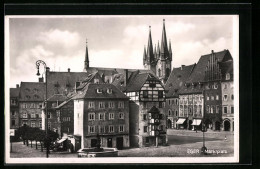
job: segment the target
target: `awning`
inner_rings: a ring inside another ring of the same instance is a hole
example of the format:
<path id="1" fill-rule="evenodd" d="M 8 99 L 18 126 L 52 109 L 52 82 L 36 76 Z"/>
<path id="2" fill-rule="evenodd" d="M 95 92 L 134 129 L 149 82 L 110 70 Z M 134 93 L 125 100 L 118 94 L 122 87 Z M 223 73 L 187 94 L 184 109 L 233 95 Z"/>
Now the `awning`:
<path id="1" fill-rule="evenodd" d="M 194 119 L 192 124 L 190 125 L 195 125 L 199 126 L 201 123 L 201 119 Z"/>
<path id="2" fill-rule="evenodd" d="M 63 138 L 59 140 L 58 139 L 57 143 L 61 143 L 67 139 L 68 138 Z"/>
<path id="3" fill-rule="evenodd" d="M 186 119 L 184 118 L 179 118 L 177 122 L 175 123 L 178 124 L 183 124 L 184 123 Z"/>

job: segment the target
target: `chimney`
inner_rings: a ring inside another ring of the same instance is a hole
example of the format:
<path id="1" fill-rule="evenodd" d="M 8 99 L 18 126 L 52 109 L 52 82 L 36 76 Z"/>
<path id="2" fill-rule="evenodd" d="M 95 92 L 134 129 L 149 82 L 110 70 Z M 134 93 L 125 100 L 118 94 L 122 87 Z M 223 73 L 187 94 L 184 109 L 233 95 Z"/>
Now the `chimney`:
<path id="1" fill-rule="evenodd" d="M 43 82 L 43 77 L 40 77 L 39 80 L 39 82 Z"/>
<path id="2" fill-rule="evenodd" d="M 184 70 L 182 69 L 186 66 L 185 65 L 181 65 L 181 70 Z"/>
<path id="3" fill-rule="evenodd" d="M 214 53 L 214 50 L 211 50 L 212 53 Z"/>
<path id="4" fill-rule="evenodd" d="M 125 73 L 124 78 L 124 85 L 125 87 L 128 83 L 128 69 L 125 69 L 124 72 Z"/>
<path id="5" fill-rule="evenodd" d="M 19 88 L 19 84 L 16 84 L 16 88 Z"/>
<path id="6" fill-rule="evenodd" d="M 70 68 L 68 68 L 68 72 L 70 72 Z"/>

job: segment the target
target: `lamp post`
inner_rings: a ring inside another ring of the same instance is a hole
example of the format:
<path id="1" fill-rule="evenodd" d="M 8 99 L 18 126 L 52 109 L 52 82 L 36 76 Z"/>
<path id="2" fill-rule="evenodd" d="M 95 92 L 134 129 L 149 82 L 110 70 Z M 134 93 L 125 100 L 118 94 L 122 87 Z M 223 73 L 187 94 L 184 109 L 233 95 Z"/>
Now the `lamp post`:
<path id="1" fill-rule="evenodd" d="M 206 127 L 204 121 L 203 121 L 202 125 L 203 139 L 203 147 L 201 148 L 201 152 L 202 154 L 206 154 L 206 151 L 207 149 L 205 145 L 205 139 L 204 132 L 206 132 Z"/>
<path id="2" fill-rule="evenodd" d="M 39 69 L 40 65 L 42 64 L 44 66 L 45 74 L 46 91 L 45 102 L 46 102 L 45 106 L 46 118 L 45 129 L 46 127 L 46 158 L 50 157 L 49 156 L 49 145 L 48 141 L 49 143 L 48 132 L 48 114 L 47 99 L 47 66 L 45 62 L 41 60 L 37 60 L 39 61 L 36 61 L 37 74 L 35 75 L 40 76 Z"/>

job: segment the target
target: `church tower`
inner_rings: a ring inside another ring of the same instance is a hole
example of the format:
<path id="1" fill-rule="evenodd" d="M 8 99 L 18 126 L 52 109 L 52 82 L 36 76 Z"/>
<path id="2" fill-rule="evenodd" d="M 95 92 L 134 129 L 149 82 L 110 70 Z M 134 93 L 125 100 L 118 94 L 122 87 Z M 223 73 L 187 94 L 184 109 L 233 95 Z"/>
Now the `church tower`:
<path id="1" fill-rule="evenodd" d="M 153 48 L 151 32 L 151 28 L 149 25 L 149 36 L 148 38 L 147 53 L 144 48 L 144 55 L 143 62 L 144 68 L 148 70 L 152 70 L 159 78 L 164 84 L 167 80 L 170 74 L 171 70 L 172 54 L 171 43 L 169 40 L 169 45 L 168 47 L 167 40 L 165 25 L 165 19 L 163 19 L 163 26 L 162 33 L 161 46 L 159 46 L 159 40 L 158 42 L 157 49 L 155 44 L 154 49 L 153 51 Z"/>
<path id="2" fill-rule="evenodd" d="M 87 39 L 86 42 L 86 49 L 85 56 L 84 67 L 84 71 L 88 71 L 87 70 L 89 67 L 89 59 L 88 52 Z"/>

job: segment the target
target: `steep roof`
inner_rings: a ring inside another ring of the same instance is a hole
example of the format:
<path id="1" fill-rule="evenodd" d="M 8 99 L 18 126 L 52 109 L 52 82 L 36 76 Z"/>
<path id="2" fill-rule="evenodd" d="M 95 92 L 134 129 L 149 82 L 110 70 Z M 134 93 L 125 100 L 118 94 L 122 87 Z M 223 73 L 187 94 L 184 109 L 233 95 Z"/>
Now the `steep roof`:
<path id="1" fill-rule="evenodd" d="M 45 83 L 39 82 L 21 82 L 20 93 L 20 101 L 44 101 L 45 95 L 45 87 L 46 89 Z"/>
<path id="2" fill-rule="evenodd" d="M 90 76 L 90 73 L 86 72 L 49 72 L 47 76 L 48 92 L 48 97 L 50 97 L 55 94 L 66 94 L 75 90 L 75 83 L 79 81 L 82 81 L 86 79 Z"/>
<path id="3" fill-rule="evenodd" d="M 16 97 L 19 97 L 20 88 L 10 88 L 10 97 L 14 97 L 12 98 Z"/>
<path id="4" fill-rule="evenodd" d="M 225 77 L 226 73 L 229 73 L 231 78 L 229 79 L 233 79 L 233 60 L 228 60 L 228 61 L 220 63 L 220 67 L 222 76 L 222 80 L 225 80 Z"/>
<path id="5" fill-rule="evenodd" d="M 64 101 L 68 99 L 69 98 L 62 94 L 54 94 L 54 95 L 48 98 L 47 101 Z"/>
<path id="6" fill-rule="evenodd" d="M 92 99 L 128 99 L 128 97 L 118 89 L 118 88 L 111 84 L 100 84 L 88 83 L 85 88 L 81 91 L 79 91 L 77 95 L 72 98 L 75 99 L 85 99 L 83 98 Z M 107 91 L 108 89 L 112 89 L 112 93 L 110 95 Z M 97 90 L 98 89 L 102 89 L 102 93 L 98 93 Z"/>
<path id="7" fill-rule="evenodd" d="M 173 68 L 173 69 L 165 85 L 165 89 L 169 92 L 166 93 L 166 97 L 177 97 L 180 89 L 185 83 L 186 81 L 189 77 L 192 72 L 193 68 L 197 65 L 195 64 L 191 64 L 193 65 L 181 66 L 183 67 Z"/>
<path id="8" fill-rule="evenodd" d="M 205 73 L 206 67 L 208 64 L 209 59 L 212 54 L 208 54 L 206 55 L 202 55 L 199 60 L 192 73 L 189 78 L 188 77 L 187 83 L 198 82 L 203 82 L 204 80 Z M 228 50 L 223 50 L 225 51 L 215 52 L 218 62 L 221 62 L 232 59 L 232 58 Z"/>

